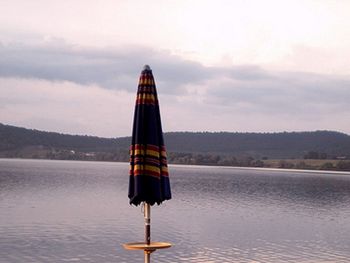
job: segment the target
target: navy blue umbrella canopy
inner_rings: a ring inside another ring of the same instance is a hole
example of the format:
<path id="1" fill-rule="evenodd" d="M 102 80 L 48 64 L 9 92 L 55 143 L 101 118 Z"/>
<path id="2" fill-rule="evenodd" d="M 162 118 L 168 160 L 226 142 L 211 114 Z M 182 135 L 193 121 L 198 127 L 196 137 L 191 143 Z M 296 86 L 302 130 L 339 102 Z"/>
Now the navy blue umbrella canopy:
<path id="1" fill-rule="evenodd" d="M 171 191 L 167 163 L 167 159 L 163 136 L 159 106 L 156 88 L 154 79 L 151 68 L 146 65 L 141 73 L 138 86 L 134 116 L 132 139 L 130 150 L 130 165 L 129 188 L 128 196 L 130 200 L 130 204 L 138 205 L 143 202 L 153 205 L 156 203 L 159 205 L 165 200 L 171 199 Z"/>

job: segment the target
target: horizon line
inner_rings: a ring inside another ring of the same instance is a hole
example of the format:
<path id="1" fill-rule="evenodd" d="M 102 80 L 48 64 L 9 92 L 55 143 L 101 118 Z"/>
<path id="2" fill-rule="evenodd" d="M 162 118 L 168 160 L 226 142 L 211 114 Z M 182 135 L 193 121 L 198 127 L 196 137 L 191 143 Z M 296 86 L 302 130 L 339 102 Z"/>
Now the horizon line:
<path id="1" fill-rule="evenodd" d="M 294 133 L 302 133 L 323 132 L 333 132 L 343 134 L 349 136 L 347 133 L 335 130 L 328 130 L 326 129 L 322 130 L 318 129 L 316 130 L 311 130 L 289 131 L 262 131 L 258 132 L 246 131 L 163 131 L 164 134 L 175 133 L 200 133 L 202 134 L 207 133 L 211 134 L 224 133 L 248 134 L 273 134 Z M 56 133 L 61 135 L 76 136 L 83 136 L 100 138 L 107 139 L 117 139 L 131 137 L 131 133 L 130 131 L 130 135 L 119 136 L 113 137 L 105 137 L 96 135 L 80 134 L 74 134 L 56 131 L 42 130 L 41 130 L 34 128 L 29 128 L 20 126 L 16 126 L 11 124 L 5 124 L 1 122 L 0 121 L 0 125 L 7 126 L 35 131 L 50 133 Z"/>

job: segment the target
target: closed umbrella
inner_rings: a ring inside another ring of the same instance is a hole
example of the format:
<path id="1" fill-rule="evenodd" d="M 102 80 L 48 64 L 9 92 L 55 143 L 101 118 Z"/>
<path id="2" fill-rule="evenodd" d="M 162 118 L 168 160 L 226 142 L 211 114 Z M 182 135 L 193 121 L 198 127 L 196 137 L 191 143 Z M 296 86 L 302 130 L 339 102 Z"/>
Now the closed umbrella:
<path id="1" fill-rule="evenodd" d="M 144 65 L 139 81 L 134 116 L 132 139 L 130 151 L 129 195 L 130 203 L 137 206 L 142 203 L 144 204 L 145 230 L 145 243 L 133 243 L 125 244 L 126 249 L 143 249 L 145 252 L 145 262 L 149 262 L 150 258 L 150 253 L 159 248 L 169 247 L 170 243 L 151 242 L 150 235 L 150 207 L 156 203 L 159 205 L 165 200 L 171 199 L 171 193 L 167 162 L 166 152 L 163 137 L 158 99 L 155 83 L 152 71 L 148 65 Z"/>

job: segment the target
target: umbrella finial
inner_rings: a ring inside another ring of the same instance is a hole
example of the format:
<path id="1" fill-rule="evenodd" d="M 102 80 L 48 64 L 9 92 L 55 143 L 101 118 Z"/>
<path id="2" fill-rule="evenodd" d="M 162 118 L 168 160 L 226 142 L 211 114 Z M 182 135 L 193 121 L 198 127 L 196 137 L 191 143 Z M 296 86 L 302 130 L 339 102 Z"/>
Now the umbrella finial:
<path id="1" fill-rule="evenodd" d="M 146 64 L 145 66 L 144 64 L 143 70 L 151 71 L 149 70 L 151 70 L 150 66 Z"/>

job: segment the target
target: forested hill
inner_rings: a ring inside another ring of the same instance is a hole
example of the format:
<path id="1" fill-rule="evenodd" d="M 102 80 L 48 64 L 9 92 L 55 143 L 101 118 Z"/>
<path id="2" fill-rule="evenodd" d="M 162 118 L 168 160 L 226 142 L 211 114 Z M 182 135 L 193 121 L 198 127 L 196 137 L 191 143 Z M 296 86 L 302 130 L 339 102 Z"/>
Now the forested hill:
<path id="1" fill-rule="evenodd" d="M 86 152 L 93 151 L 109 151 L 116 148 L 116 140 L 91 136 L 83 136 L 63 134 L 52 132 L 47 132 L 29 129 L 6 125 L 0 123 L 0 151 L 11 150 L 18 150 L 24 147 L 33 146 L 40 146 L 53 148 L 74 150 Z"/>
<path id="2" fill-rule="evenodd" d="M 223 132 L 211 133 L 175 132 L 165 133 L 165 140 L 170 159 L 175 161 L 177 157 L 201 155 L 245 157 L 249 156 L 255 159 L 270 159 L 303 158 L 307 155 L 314 159 L 350 158 L 350 136 L 342 133 L 330 131 L 316 131 L 314 132 L 294 132 L 272 133 L 235 133 Z M 116 138 L 104 138 L 63 134 L 33 130 L 0 124 L 0 157 L 38 158 L 57 159 L 74 159 L 105 160 L 128 161 L 128 151 L 130 143 L 130 137 Z"/>
<path id="3" fill-rule="evenodd" d="M 302 158 L 307 152 L 315 152 L 328 155 L 328 157 L 335 156 L 350 156 L 350 136 L 342 133 L 329 131 L 317 131 L 313 132 L 294 132 L 272 133 L 230 133 L 226 132 L 212 133 L 166 133 L 166 140 L 169 150 L 176 152 L 209 152 L 221 154 L 248 155 L 258 158 L 266 157 L 271 158 Z"/>

